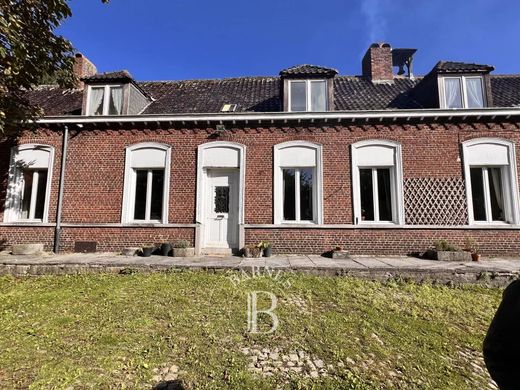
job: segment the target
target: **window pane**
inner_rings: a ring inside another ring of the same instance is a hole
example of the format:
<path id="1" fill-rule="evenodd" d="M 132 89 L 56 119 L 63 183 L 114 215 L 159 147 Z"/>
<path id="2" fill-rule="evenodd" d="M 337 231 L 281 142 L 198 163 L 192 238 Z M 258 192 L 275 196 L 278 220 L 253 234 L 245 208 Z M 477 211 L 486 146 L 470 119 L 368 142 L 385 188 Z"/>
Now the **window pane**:
<path id="1" fill-rule="evenodd" d="M 326 81 L 311 81 L 311 110 L 316 111 L 323 112 L 327 110 L 327 100 Z"/>
<path id="2" fill-rule="evenodd" d="M 300 171 L 300 220 L 313 221 L 313 168 L 301 168 Z"/>
<path id="3" fill-rule="evenodd" d="M 386 168 L 386 169 L 377 169 L 378 192 L 379 214 L 379 221 L 393 221 L 392 214 L 391 186 L 390 182 L 391 178 L 390 173 L 390 169 Z"/>
<path id="4" fill-rule="evenodd" d="M 104 93 L 104 87 L 99 87 L 95 88 L 91 88 L 90 96 L 89 109 L 89 115 L 103 115 Z"/>
<path id="5" fill-rule="evenodd" d="M 164 170 L 152 170 L 152 184 L 151 203 L 150 220 L 162 220 L 163 204 L 164 180 Z"/>
<path id="6" fill-rule="evenodd" d="M 291 111 L 306 111 L 306 82 L 290 82 L 290 87 L 291 91 L 290 93 L 291 107 Z"/>
<path id="7" fill-rule="evenodd" d="M 21 210 L 21 219 L 29 219 L 30 209 L 31 198 L 33 183 L 33 177 L 34 171 L 30 170 L 23 170 L 24 189 Z"/>
<path id="8" fill-rule="evenodd" d="M 364 221 L 373 221 L 374 219 L 373 196 L 372 169 L 360 169 L 360 182 L 361 204 L 361 219 Z"/>
<path id="9" fill-rule="evenodd" d="M 471 186 L 472 191 L 473 211 L 475 221 L 486 221 L 485 201 L 484 194 L 483 179 L 482 172 L 482 168 L 470 168 Z"/>
<path id="10" fill-rule="evenodd" d="M 488 179 L 489 183 L 490 197 L 492 216 L 492 221 L 505 221 L 503 202 L 502 180 L 501 175 L 501 168 L 495 168 L 488 168 Z"/>
<path id="11" fill-rule="evenodd" d="M 229 186 L 216 186 L 215 189 L 215 197 L 214 201 L 215 207 L 214 209 L 215 213 L 229 213 Z"/>
<path id="12" fill-rule="evenodd" d="M 462 108 L 462 104 L 461 85 L 460 86 L 461 81 L 460 78 L 444 78 L 445 91 L 445 95 L 446 103 L 447 108 Z"/>
<path id="13" fill-rule="evenodd" d="M 39 174 L 38 181 L 38 185 L 36 197 L 35 209 L 34 218 L 37 219 L 43 219 L 45 203 L 46 190 L 47 182 L 47 170 L 39 170 L 38 173 Z"/>
<path id="14" fill-rule="evenodd" d="M 480 108 L 484 107 L 484 101 L 482 83 L 482 78 L 466 78 L 467 100 L 468 108 Z"/>
<path id="15" fill-rule="evenodd" d="M 295 169 L 283 169 L 283 220 L 292 221 L 296 220 L 295 209 Z"/>
<path id="16" fill-rule="evenodd" d="M 109 89 L 111 90 L 110 91 L 109 111 L 108 114 L 111 115 L 120 115 L 122 111 L 122 105 L 123 89 L 120 87 L 113 87 Z"/>
<path id="17" fill-rule="evenodd" d="M 148 174 L 147 170 L 136 170 L 136 178 L 135 199 L 134 216 L 134 220 L 145 220 L 146 204 L 147 180 L 147 174 Z"/>

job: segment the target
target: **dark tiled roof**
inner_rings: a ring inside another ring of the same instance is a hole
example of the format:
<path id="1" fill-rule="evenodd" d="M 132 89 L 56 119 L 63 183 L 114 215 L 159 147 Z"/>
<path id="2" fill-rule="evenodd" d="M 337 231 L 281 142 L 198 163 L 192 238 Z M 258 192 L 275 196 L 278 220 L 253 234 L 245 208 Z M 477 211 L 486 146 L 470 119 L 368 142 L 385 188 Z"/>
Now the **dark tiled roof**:
<path id="1" fill-rule="evenodd" d="M 494 66 L 486 65 L 469 63 L 446 61 L 440 61 L 435 65 L 434 70 L 438 73 L 454 73 L 477 72 L 482 72 L 487 73 L 494 70 Z"/>
<path id="2" fill-rule="evenodd" d="M 66 90 L 54 85 L 42 85 L 26 93 L 26 96 L 31 104 L 38 106 L 44 109 L 45 115 L 54 116 L 76 114 L 81 114 L 83 94 L 83 90 Z"/>
<path id="3" fill-rule="evenodd" d="M 281 111 L 281 102 L 279 96 L 280 83 L 278 78 L 270 77 L 246 77 L 216 80 L 198 80 L 154 82 L 144 82 L 139 84 L 154 100 L 143 113 L 146 114 L 185 113 L 204 113 L 219 112 L 224 104 L 237 104 L 237 111 L 267 112 L 272 111 Z"/>
<path id="4" fill-rule="evenodd" d="M 324 67 L 314 65 L 302 64 L 304 65 L 299 65 L 288 68 L 280 71 L 280 76 L 284 77 L 295 76 L 309 76 L 313 75 L 318 76 L 332 77 L 339 73 L 336 69 Z"/>
<path id="5" fill-rule="evenodd" d="M 363 77 L 359 77 L 337 76 L 334 80 L 334 101 L 336 110 L 372 110 L 397 109 L 418 108 L 418 104 L 409 98 L 408 93 L 420 80 L 412 80 L 408 78 L 395 78 L 393 83 L 385 83 L 375 84 Z"/>
<path id="6" fill-rule="evenodd" d="M 520 75 L 503 75 L 499 76 L 491 76 L 491 86 L 493 97 L 493 105 L 497 107 L 520 107 Z"/>
<path id="7" fill-rule="evenodd" d="M 122 70 L 120 71 L 100 73 L 81 79 L 86 82 L 95 82 L 100 81 L 104 82 L 111 81 L 124 81 L 133 80 L 132 74 L 126 70 Z"/>
<path id="8" fill-rule="evenodd" d="M 143 82 L 135 82 L 144 92 L 154 99 L 142 114 L 212 113 L 220 112 L 223 104 L 237 104 L 236 112 L 274 112 L 282 110 L 282 100 L 280 95 L 281 85 L 279 77 L 244 77 L 216 80 L 163 81 Z M 393 83 L 374 84 L 362 76 L 335 76 L 334 81 L 334 99 L 335 109 L 340 111 L 357 110 L 414 109 L 422 106 L 410 97 L 410 93 L 421 79 L 412 80 L 404 77 L 396 77 Z M 82 104 L 82 91 L 76 90 L 66 91 L 54 86 L 41 86 L 28 93 L 29 100 L 43 108 L 48 116 L 78 114 Z M 507 76 L 491 76 L 493 107 L 510 107 L 520 105 L 520 75 L 509 75 Z"/>

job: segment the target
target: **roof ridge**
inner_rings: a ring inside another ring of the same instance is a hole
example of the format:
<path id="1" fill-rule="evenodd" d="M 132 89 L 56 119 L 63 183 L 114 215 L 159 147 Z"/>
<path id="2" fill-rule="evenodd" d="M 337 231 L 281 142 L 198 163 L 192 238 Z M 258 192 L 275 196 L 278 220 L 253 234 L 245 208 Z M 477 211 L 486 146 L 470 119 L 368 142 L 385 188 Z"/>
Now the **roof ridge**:
<path id="1" fill-rule="evenodd" d="M 265 79 L 280 79 L 280 76 L 238 76 L 236 77 L 215 78 L 211 78 L 191 79 L 169 80 L 140 80 L 135 82 L 140 83 L 171 83 L 194 82 L 203 82 L 212 81 L 216 82 L 223 81 L 242 80 L 249 79 L 258 79 L 256 80 Z"/>

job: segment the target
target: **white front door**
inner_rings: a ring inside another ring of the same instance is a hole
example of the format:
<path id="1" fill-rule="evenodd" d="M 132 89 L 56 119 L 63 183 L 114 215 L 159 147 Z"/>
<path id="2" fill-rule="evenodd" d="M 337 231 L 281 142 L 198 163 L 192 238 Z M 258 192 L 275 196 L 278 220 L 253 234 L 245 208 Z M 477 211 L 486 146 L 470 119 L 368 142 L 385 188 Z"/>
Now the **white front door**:
<path id="1" fill-rule="evenodd" d="M 238 247 L 238 202 L 239 194 L 238 177 L 239 173 L 238 169 L 208 169 L 206 173 L 207 177 L 206 183 L 205 216 L 205 229 L 204 246 L 208 248 L 234 248 Z"/>

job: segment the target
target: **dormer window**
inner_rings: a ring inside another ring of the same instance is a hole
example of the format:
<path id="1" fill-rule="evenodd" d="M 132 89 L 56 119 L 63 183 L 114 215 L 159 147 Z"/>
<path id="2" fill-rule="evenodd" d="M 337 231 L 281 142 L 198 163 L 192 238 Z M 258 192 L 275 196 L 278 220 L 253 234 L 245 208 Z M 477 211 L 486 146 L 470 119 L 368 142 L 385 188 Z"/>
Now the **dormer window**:
<path id="1" fill-rule="evenodd" d="M 463 76 L 451 77 L 442 77 L 441 89 L 443 108 L 453 109 L 470 108 L 481 108 L 485 107 L 485 100 L 483 80 L 482 76 Z"/>
<path id="2" fill-rule="evenodd" d="M 290 83 L 289 106 L 291 112 L 300 112 L 307 111 L 322 112 L 327 111 L 328 107 L 327 96 L 327 80 L 291 80 Z"/>
<path id="3" fill-rule="evenodd" d="M 89 91 L 88 107 L 87 111 L 89 116 L 112 115 L 121 115 L 122 111 L 123 95 L 123 85 L 105 85 L 103 86 L 90 86 Z"/>

